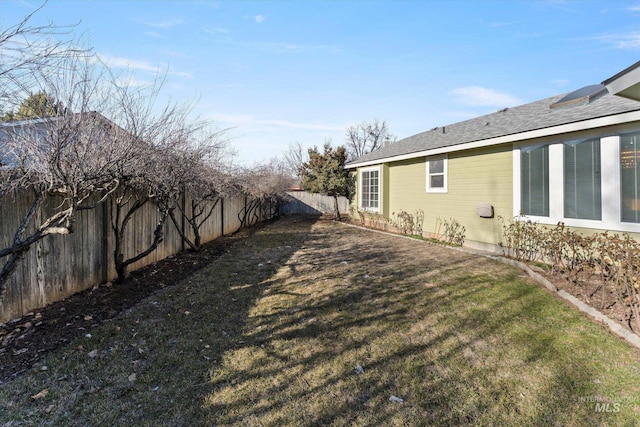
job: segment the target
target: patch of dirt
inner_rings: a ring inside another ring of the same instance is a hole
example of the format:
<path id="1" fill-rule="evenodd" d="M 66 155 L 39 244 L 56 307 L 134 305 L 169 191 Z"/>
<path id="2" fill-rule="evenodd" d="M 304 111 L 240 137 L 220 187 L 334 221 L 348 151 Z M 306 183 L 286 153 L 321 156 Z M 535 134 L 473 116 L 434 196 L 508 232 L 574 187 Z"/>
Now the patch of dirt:
<path id="1" fill-rule="evenodd" d="M 187 277 L 210 264 L 214 259 L 226 252 L 228 247 L 239 240 L 247 237 L 261 227 L 264 223 L 228 236 L 221 237 L 204 245 L 200 251 L 186 251 L 131 273 L 131 278 L 126 283 L 116 284 L 109 283 L 101 284 L 60 301 L 51 304 L 5 324 L 0 324 L 0 384 L 34 368 L 42 359 L 45 354 L 67 344 L 78 337 L 91 333 L 92 329 L 108 321 L 158 290 L 168 286 L 174 286 Z"/>

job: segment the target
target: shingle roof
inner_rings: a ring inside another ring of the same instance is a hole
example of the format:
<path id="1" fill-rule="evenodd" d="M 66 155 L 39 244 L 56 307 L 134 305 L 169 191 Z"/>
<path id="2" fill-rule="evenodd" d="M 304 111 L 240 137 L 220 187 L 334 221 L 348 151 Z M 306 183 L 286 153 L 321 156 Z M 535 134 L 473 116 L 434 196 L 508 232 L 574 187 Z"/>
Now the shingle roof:
<path id="1" fill-rule="evenodd" d="M 4 122 L 0 122 L 0 167 L 9 168 L 16 167 L 18 162 L 15 156 L 11 151 L 6 149 L 7 142 L 10 138 L 10 135 L 16 132 L 27 130 L 40 133 L 44 133 L 44 124 L 48 119 L 27 119 L 27 120 Z"/>
<path id="2" fill-rule="evenodd" d="M 117 125 L 99 113 L 95 112 L 87 113 L 73 113 L 69 116 L 55 116 L 42 118 L 38 118 L 6 122 L 0 122 L 0 168 L 13 168 L 18 165 L 18 161 L 15 155 L 8 146 L 8 142 L 17 135 L 42 138 L 43 145 L 47 134 L 49 125 L 60 121 L 67 120 L 71 117 L 83 120 L 87 116 L 102 123 L 117 127 Z"/>
<path id="3" fill-rule="evenodd" d="M 362 156 L 347 164 L 347 166 L 405 155 L 438 148 L 450 147 L 461 144 L 517 134 L 586 120 L 640 110 L 640 102 L 630 100 L 612 95 L 606 92 L 587 103 L 559 108 L 550 108 L 550 106 L 565 97 L 566 93 L 527 104 L 498 111 L 494 113 L 434 129 L 411 136 Z"/>

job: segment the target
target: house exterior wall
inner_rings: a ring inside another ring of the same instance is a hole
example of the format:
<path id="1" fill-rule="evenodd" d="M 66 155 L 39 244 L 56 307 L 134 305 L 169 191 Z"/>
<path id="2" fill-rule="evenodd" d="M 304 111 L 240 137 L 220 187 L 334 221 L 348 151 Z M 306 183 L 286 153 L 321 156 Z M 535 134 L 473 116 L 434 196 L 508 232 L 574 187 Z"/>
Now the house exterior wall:
<path id="1" fill-rule="evenodd" d="M 526 216 L 528 220 L 552 227 L 562 221 L 568 228 L 586 236 L 607 230 L 613 233 L 625 232 L 640 241 L 640 222 L 624 222 L 621 217 L 623 204 L 629 209 L 621 197 L 621 136 L 640 133 L 640 121 L 635 121 L 596 128 L 579 130 L 495 145 L 479 147 L 456 151 L 456 146 L 452 146 L 447 154 L 438 150 L 434 155 L 393 161 L 365 167 L 378 167 L 381 172 L 381 209 L 377 213 L 392 221 L 401 210 L 413 215 L 418 209 L 424 212 L 423 234 L 427 235 L 440 234 L 443 230 L 438 230 L 438 218 L 446 220 L 454 219 L 466 228 L 465 245 L 486 250 L 495 250 L 502 239 L 502 224 L 496 217 L 501 216 L 508 219 L 518 216 L 523 208 L 521 204 L 521 152 L 535 147 L 548 146 L 548 195 L 549 212 L 547 216 Z M 565 214 L 565 180 L 569 179 L 564 170 L 564 143 L 570 146 L 574 141 L 599 140 L 600 159 L 597 173 L 601 176 L 600 184 L 602 213 L 600 219 L 582 219 Z M 446 191 L 434 192 L 427 189 L 428 170 L 426 162 L 446 156 Z M 481 203 L 491 204 L 494 210 L 494 218 L 481 218 L 476 212 L 476 206 Z M 638 196 L 636 204 L 640 207 L 640 196 Z"/>
<path id="2" fill-rule="evenodd" d="M 446 220 L 454 219 L 466 227 L 466 242 L 473 246 L 475 241 L 495 245 L 500 242 L 501 225 L 495 218 L 499 214 L 507 218 L 511 216 L 512 202 L 512 164 L 511 143 L 500 146 L 490 147 L 449 154 L 447 161 L 447 191 L 443 193 L 426 193 L 426 164 L 428 157 L 392 163 L 388 165 L 388 193 L 389 206 L 384 216 L 391 218 L 401 210 L 412 214 L 419 209 L 424 212 L 423 233 L 438 233 L 438 218 Z M 489 203 L 494 207 L 494 218 L 481 218 L 476 213 L 476 206 L 480 203 Z"/>

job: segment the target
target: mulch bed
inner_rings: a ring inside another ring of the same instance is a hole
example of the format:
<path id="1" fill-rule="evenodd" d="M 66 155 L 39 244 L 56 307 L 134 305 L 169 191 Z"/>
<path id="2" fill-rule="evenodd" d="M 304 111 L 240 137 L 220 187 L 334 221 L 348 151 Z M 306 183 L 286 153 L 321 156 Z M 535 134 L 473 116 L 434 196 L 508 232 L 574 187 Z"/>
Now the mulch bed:
<path id="1" fill-rule="evenodd" d="M 56 302 L 5 324 L 0 324 L 0 384 L 34 368 L 43 358 L 45 354 L 58 348 L 87 333 L 92 329 L 110 320 L 161 288 L 177 285 L 180 281 L 208 265 L 216 258 L 226 252 L 228 247 L 239 240 L 247 237 L 263 224 L 214 240 L 204 245 L 200 251 L 186 251 L 135 271 L 127 282 L 115 284 L 109 283 L 97 285 L 93 288 L 76 294 L 64 300 Z"/>
<path id="2" fill-rule="evenodd" d="M 612 283 L 603 283 L 592 274 L 583 271 L 576 275 L 570 277 L 564 278 L 558 273 L 552 275 L 550 272 L 542 269 L 535 269 L 558 288 L 567 292 L 586 304 L 594 308 L 635 334 L 639 334 L 634 319 L 630 319 L 630 313 L 626 306 L 618 299 L 616 290 Z"/>

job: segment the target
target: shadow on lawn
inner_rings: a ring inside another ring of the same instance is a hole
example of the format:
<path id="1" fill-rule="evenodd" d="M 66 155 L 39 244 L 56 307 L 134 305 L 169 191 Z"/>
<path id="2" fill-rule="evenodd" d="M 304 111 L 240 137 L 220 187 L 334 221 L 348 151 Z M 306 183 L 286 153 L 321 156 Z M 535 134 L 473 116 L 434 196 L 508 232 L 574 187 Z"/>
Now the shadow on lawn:
<path id="1" fill-rule="evenodd" d="M 215 389 L 209 380 L 212 372 L 224 362 L 225 355 L 247 345 L 243 333 L 251 309 L 266 289 L 271 278 L 288 259 L 306 243 L 315 219 L 285 218 L 260 230 L 250 237 L 238 241 L 210 265 L 175 286 L 164 288 L 106 324 L 91 330 L 91 334 L 79 338 L 44 361 L 44 367 L 0 387 L 0 424 L 19 422 L 42 425 L 201 425 L 211 412 L 203 409 L 203 399 Z M 46 390 L 46 398 L 31 398 L 42 390 Z"/>
<path id="2" fill-rule="evenodd" d="M 586 360 L 573 359 L 562 335 L 547 324 L 552 311 L 563 306 L 532 285 L 518 278 L 518 273 L 489 260 L 439 247 L 419 258 L 406 252 L 405 243 L 371 234 L 360 247 L 349 243 L 349 233 L 361 233 L 341 228 L 312 232 L 294 249 L 306 248 L 288 268 L 290 277 L 265 277 L 260 286 L 246 289 L 252 302 L 260 296 L 291 297 L 271 307 L 270 311 L 247 317 L 250 307 L 245 305 L 231 315 L 242 338 L 213 379 L 205 395 L 206 420 L 214 423 L 251 425 L 272 424 L 303 425 L 348 424 L 376 425 L 411 424 L 439 424 L 444 425 L 502 421 L 536 425 L 560 422 L 566 425 L 594 421 L 593 408 L 574 405 L 576 396 L 597 396 L 596 373 Z M 564 326 L 571 329 L 583 320 L 579 315 L 561 316 Z M 388 400 L 393 394 L 406 400 L 403 406 Z M 365 367 L 363 375 L 353 372 L 357 363 Z M 318 281 L 327 282 L 328 293 L 323 293 Z M 496 352 L 495 346 L 505 346 L 505 353 Z M 534 366 L 542 369 L 537 379 Z M 501 282 L 499 290 L 493 283 Z"/>
<path id="3" fill-rule="evenodd" d="M 245 333 L 250 317 L 250 313 L 256 302 L 267 293 L 279 269 L 288 262 L 292 255 L 319 238 L 309 231 L 317 219 L 287 217 L 270 226 L 266 227 L 243 242 L 237 243 L 226 256 L 191 278 L 193 293 L 189 296 L 190 288 L 186 288 L 187 293 L 181 296 L 184 301 L 184 310 L 190 313 L 186 316 L 180 316 L 180 336 L 166 337 L 176 345 L 167 349 L 175 354 L 172 364 L 155 367 L 157 377 L 169 374 L 171 378 L 183 378 L 182 385 L 167 388 L 164 393 L 157 393 L 157 408 L 165 415 L 154 420 L 169 425 L 217 425 L 215 409 L 203 407 L 206 397 L 227 384 L 213 384 L 210 380 L 212 373 L 222 366 L 233 362 L 227 356 L 248 347 L 259 346 L 263 341 L 249 338 Z M 193 355 L 193 341 L 201 342 L 200 351 Z M 228 385 L 241 383 L 243 378 L 229 378 Z M 144 413 L 138 421 L 151 425 Z M 158 334 L 157 329 L 153 331 L 154 337 Z"/>

